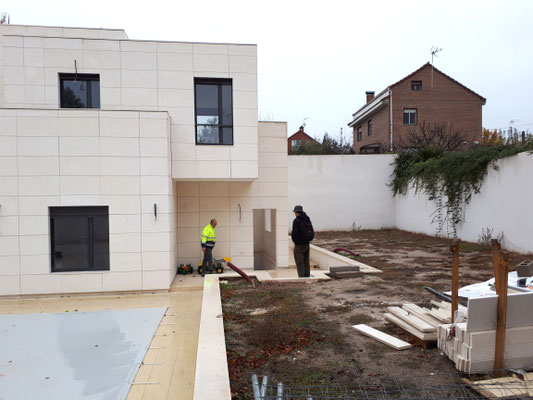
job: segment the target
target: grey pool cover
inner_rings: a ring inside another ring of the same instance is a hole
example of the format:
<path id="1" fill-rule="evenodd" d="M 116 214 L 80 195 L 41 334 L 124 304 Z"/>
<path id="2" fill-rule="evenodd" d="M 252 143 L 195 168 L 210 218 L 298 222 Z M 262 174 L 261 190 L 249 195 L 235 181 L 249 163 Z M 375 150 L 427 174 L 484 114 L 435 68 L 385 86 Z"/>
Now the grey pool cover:
<path id="1" fill-rule="evenodd" d="M 89 399 L 94 400 L 113 399 L 125 399 L 134 378 L 165 312 L 167 308 L 147 308 L 140 309 L 88 312 L 70 312 L 47 314 L 0 315 L 0 400 L 37 399 Z"/>

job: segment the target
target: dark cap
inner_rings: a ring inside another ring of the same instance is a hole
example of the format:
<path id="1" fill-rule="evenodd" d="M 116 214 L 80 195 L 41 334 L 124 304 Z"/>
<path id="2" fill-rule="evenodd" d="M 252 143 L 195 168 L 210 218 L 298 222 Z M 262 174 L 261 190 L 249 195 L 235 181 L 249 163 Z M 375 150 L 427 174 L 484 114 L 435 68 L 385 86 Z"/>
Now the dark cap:
<path id="1" fill-rule="evenodd" d="M 299 213 L 303 212 L 303 207 L 300 205 L 296 205 L 294 208 L 293 212 L 301 212 Z"/>

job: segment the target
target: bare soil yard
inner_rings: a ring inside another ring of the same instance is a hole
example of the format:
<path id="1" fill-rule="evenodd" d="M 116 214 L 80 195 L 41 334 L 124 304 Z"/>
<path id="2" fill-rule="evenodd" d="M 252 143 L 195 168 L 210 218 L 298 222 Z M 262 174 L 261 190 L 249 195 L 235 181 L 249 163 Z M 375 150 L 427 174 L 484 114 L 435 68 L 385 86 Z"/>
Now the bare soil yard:
<path id="1" fill-rule="evenodd" d="M 443 384 L 455 382 L 460 376 L 453 364 L 434 347 L 426 350 L 419 346 L 403 351 L 397 351 L 360 334 L 350 326 L 364 323 L 407 341 L 413 340 L 401 329 L 384 321 L 383 313 L 387 306 L 398 305 L 409 302 L 424 306 L 437 298 L 422 287 L 429 286 L 441 291 L 449 291 L 451 283 L 451 240 L 389 229 L 346 232 L 318 232 L 313 244 L 332 250 L 336 247 L 349 248 L 362 254 L 357 260 L 382 270 L 381 274 L 365 274 L 359 278 L 335 280 L 317 283 L 264 283 L 253 289 L 240 282 L 222 285 L 224 320 L 232 392 L 235 399 L 251 399 L 251 374 L 268 375 L 271 381 L 302 385 L 357 384 L 388 378 L 402 379 L 425 376 L 435 381 L 434 373 Z M 491 248 L 487 245 L 463 242 L 460 246 L 460 286 L 486 280 L 492 277 Z M 510 263 L 512 267 L 529 256 L 511 252 Z"/>

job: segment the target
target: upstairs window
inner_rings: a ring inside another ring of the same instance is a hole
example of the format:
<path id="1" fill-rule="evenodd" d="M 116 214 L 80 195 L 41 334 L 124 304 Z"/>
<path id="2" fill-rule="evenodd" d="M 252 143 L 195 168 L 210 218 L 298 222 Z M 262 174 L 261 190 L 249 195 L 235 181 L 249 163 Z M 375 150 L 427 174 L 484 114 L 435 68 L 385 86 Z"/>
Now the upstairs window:
<path id="1" fill-rule="evenodd" d="M 421 91 L 422 89 L 422 81 L 418 80 L 413 80 L 415 81 L 411 81 L 411 89 L 414 91 Z"/>
<path id="2" fill-rule="evenodd" d="M 233 122 L 232 99 L 232 83 L 231 79 L 195 79 L 195 102 L 196 144 L 219 145 L 233 145 Z"/>
<path id="3" fill-rule="evenodd" d="M 361 126 L 357 128 L 357 140 L 358 142 L 362 140 L 362 126 Z"/>
<path id="4" fill-rule="evenodd" d="M 100 108 L 100 82 L 98 74 L 59 74 L 60 84 L 60 108 Z"/>
<path id="5" fill-rule="evenodd" d="M 291 142 L 291 151 L 294 151 L 298 149 L 301 145 L 301 140 L 293 139 Z"/>
<path id="6" fill-rule="evenodd" d="M 368 123 L 368 127 L 367 125 L 368 131 L 368 136 L 371 136 L 372 134 L 372 120 L 369 120 Z"/>
<path id="7" fill-rule="evenodd" d="M 417 109 L 404 109 L 403 112 L 403 124 L 406 125 L 416 125 L 418 120 L 417 115 Z"/>
<path id="8" fill-rule="evenodd" d="M 50 207 L 50 224 L 51 258 L 52 272 L 79 271 L 89 271 L 110 270 L 109 241 L 109 215 L 107 206 L 87 206 L 85 207 Z"/>

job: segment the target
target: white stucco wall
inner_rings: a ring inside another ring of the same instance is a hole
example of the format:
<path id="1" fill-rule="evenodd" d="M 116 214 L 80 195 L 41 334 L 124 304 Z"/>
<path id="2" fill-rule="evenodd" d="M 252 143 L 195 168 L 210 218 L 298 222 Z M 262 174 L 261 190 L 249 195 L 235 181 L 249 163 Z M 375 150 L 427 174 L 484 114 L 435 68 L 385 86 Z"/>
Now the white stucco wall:
<path id="1" fill-rule="evenodd" d="M 506 249 L 525 253 L 533 251 L 533 209 L 530 205 L 533 198 L 533 156 L 526 153 L 521 153 L 515 156 L 499 160 L 497 164 L 500 169 L 496 170 L 490 168 L 483 182 L 480 193 L 474 195 L 465 210 L 466 221 L 459 226 L 457 232 L 459 238 L 469 241 L 477 242 L 483 229 L 493 229 L 493 238 L 503 232 L 503 239 L 502 246 Z M 436 231 L 436 225 L 431 223 L 431 215 L 435 209 L 435 204 L 422 195 L 416 195 L 412 189 L 407 196 L 396 196 L 396 226 L 401 229 L 434 235 Z"/>
<path id="2" fill-rule="evenodd" d="M 289 156 L 289 211 L 293 209 L 294 205 L 300 204 L 309 215 L 316 230 L 351 230 L 354 224 L 364 229 L 376 229 L 395 226 L 395 202 L 387 185 L 393 170 L 392 163 L 394 158 L 389 155 L 317 155 L 315 156 Z M 289 212 L 289 221 L 293 220 L 294 214 Z"/>

